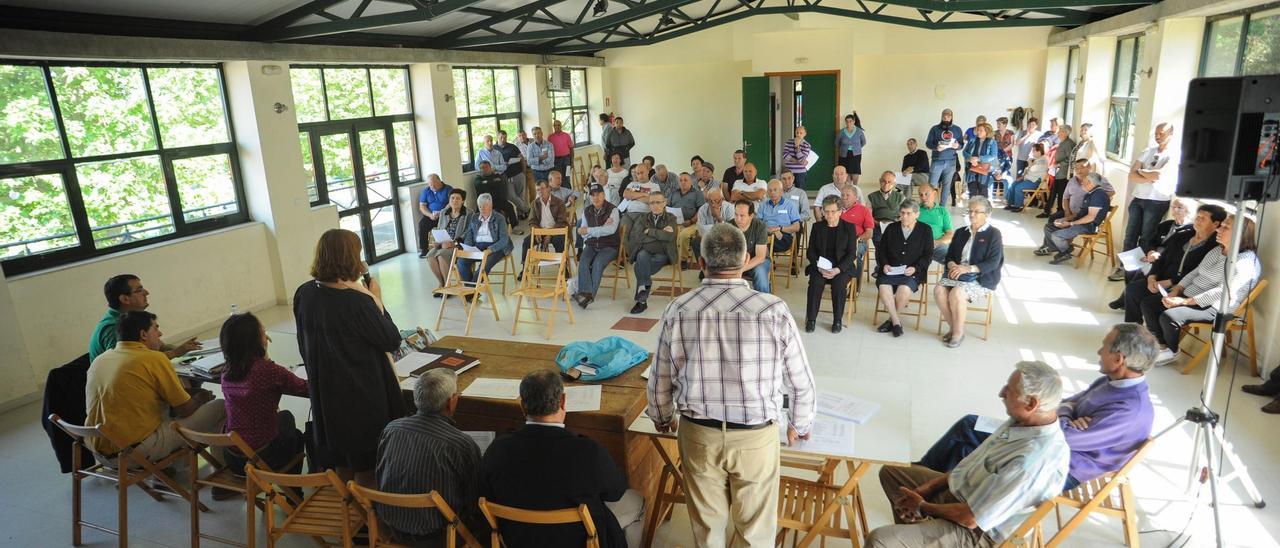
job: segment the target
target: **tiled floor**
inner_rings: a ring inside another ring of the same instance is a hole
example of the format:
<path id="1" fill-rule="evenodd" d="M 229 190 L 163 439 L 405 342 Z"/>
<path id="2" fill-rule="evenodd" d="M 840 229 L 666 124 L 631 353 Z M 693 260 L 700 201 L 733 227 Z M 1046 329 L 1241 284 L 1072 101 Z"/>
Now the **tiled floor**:
<path id="1" fill-rule="evenodd" d="M 1028 214 L 1013 215 L 997 210 L 994 224 L 1004 233 L 1008 262 L 998 295 L 993 328 L 988 342 L 972 336 L 956 351 L 945 348 L 934 334 L 938 316 L 933 309 L 919 332 L 909 329 L 901 340 L 874 331 L 869 323 L 873 302 L 865 291 L 853 324 L 837 336 L 828 332 L 829 313 L 819 323 L 818 333 L 802 335 L 815 373 L 822 376 L 901 381 L 911 385 L 911 444 L 916 457 L 950 424 L 966 412 L 998 416 L 1002 409 L 996 394 L 1017 359 L 1041 359 L 1062 370 L 1069 393 L 1080 390 L 1096 377 L 1096 350 L 1108 326 L 1122 319 L 1104 305 L 1120 287 L 1105 280 L 1106 266 L 1101 263 L 1077 270 L 1033 257 L 1030 250 L 1038 242 L 1041 223 Z M 39 404 L 33 404 L 0 416 L 0 546 L 56 546 L 69 545 L 70 479 L 59 474 L 38 421 Z M 1214 530 L 1209 506 L 1190 504 L 1183 491 L 1192 445 L 1191 429 L 1183 426 L 1166 434 L 1133 478 L 1139 502 L 1143 545 L 1166 546 L 1183 530 L 1193 536 L 1187 546 L 1212 546 Z M 1280 418 L 1263 414 L 1257 409 L 1267 401 L 1239 392 L 1238 385 L 1251 381 L 1244 365 L 1220 373 L 1214 408 L 1226 412 L 1227 439 L 1233 442 L 1265 497 L 1280 497 L 1277 456 L 1280 452 Z M 401 327 L 434 326 L 439 301 L 428 295 L 436 281 L 415 254 L 407 254 L 376 266 L 390 312 Z M 1280 515 L 1272 508 L 1255 510 L 1238 482 L 1222 485 L 1222 518 L 1229 546 L 1280 546 Z M 174 501 L 156 502 L 136 492 L 130 494 L 131 543 L 138 546 L 188 546 L 187 506 Z M 612 328 L 632 305 L 622 290 L 616 302 L 605 295 L 587 310 L 575 309 L 576 325 L 558 323 L 553 344 L 619 334 L 647 346 L 655 343 L 658 331 L 618 331 Z M 1197 401 L 1203 379 L 1199 373 L 1185 376 L 1166 366 L 1149 374 L 1158 430 L 1165 428 Z M 297 354 L 290 308 L 277 307 L 259 312 L 276 342 L 271 352 L 281 363 L 296 363 Z M 1070 546 L 1114 546 L 1123 543 L 1118 522 L 1099 518 L 1089 521 L 1066 545 Z M 211 503 L 212 512 L 202 515 L 205 530 L 239 536 L 243 523 L 241 506 L 233 501 Z M 115 516 L 114 490 L 100 483 L 89 483 L 85 490 L 87 518 L 110 522 Z M 486 311 L 478 311 L 472 336 L 510 339 L 510 311 L 514 304 L 499 297 L 500 324 Z M 672 520 L 660 529 L 656 543 L 661 546 L 692 546 L 686 512 L 679 506 Z M 870 524 L 875 526 L 889 521 L 888 506 L 872 471 L 864 490 Z M 803 315 L 804 283 L 780 290 L 798 315 Z M 446 313 L 442 334 L 461 333 L 460 306 Z M 515 340 L 542 341 L 545 330 L 524 325 Z M 668 297 L 654 297 L 644 318 L 658 318 Z M 305 401 L 287 396 L 283 405 L 306 417 Z M 113 540 L 89 531 L 85 541 L 106 546 Z M 307 539 L 287 539 L 285 545 L 307 545 Z M 687 272 L 687 283 L 696 283 L 696 274 Z"/>

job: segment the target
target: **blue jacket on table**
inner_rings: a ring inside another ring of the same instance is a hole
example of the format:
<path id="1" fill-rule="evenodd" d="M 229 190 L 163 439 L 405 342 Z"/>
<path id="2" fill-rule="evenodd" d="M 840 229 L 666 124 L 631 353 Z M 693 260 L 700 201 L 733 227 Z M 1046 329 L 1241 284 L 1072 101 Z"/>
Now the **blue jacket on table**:
<path id="1" fill-rule="evenodd" d="M 994 290 L 999 282 L 1004 261 L 1002 236 L 999 230 L 993 226 L 989 226 L 984 230 L 978 233 L 972 248 L 970 264 L 978 267 L 979 271 L 977 281 L 981 286 L 990 290 Z M 955 231 L 947 253 L 947 262 L 963 263 L 962 253 L 965 246 L 972 235 L 972 227 L 964 226 Z"/>
<path id="2" fill-rule="evenodd" d="M 493 242 L 488 249 L 495 252 L 502 251 L 511 252 L 514 248 L 508 232 L 508 225 L 505 217 L 496 211 L 492 211 L 488 221 L 490 233 L 493 237 Z M 472 246 L 476 245 L 475 239 L 481 224 L 480 212 L 475 212 L 469 217 L 464 225 L 460 225 L 461 235 L 456 235 L 455 240 Z"/>

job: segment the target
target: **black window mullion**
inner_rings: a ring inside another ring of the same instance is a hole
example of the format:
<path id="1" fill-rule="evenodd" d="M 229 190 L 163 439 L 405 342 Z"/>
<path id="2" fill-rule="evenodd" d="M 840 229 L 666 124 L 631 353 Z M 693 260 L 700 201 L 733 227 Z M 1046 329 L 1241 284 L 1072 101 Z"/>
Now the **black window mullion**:
<path id="1" fill-rule="evenodd" d="M 317 200 L 313 205 L 322 205 L 330 203 L 327 190 L 327 175 L 324 168 L 324 162 L 321 156 L 323 153 L 319 140 L 321 136 L 319 131 L 313 130 L 309 130 L 309 143 L 312 153 L 313 172 L 316 178 Z"/>
<path id="2" fill-rule="evenodd" d="M 183 234 L 186 232 L 185 216 L 183 214 L 183 207 L 181 201 L 181 195 L 177 187 L 176 178 L 172 163 L 173 159 L 171 154 L 166 153 L 162 151 L 159 155 L 163 174 L 165 181 L 166 191 L 170 197 L 169 204 L 174 229 L 174 233 Z"/>
<path id="3" fill-rule="evenodd" d="M 1242 15 L 1240 35 L 1237 46 L 1237 51 L 1235 56 L 1232 76 L 1240 76 L 1243 72 L 1243 58 L 1247 43 L 1247 38 L 1251 17 L 1251 13 L 1246 13 Z"/>
<path id="4" fill-rule="evenodd" d="M 328 121 L 333 119 L 329 111 L 329 102 L 327 96 L 327 86 L 325 78 L 325 70 L 322 68 L 318 68 L 320 75 L 320 80 L 322 96 L 322 100 L 324 107 L 325 120 Z"/>
<path id="5" fill-rule="evenodd" d="M 371 75 L 371 68 L 365 68 L 366 84 L 368 92 L 370 111 L 371 115 L 375 117 L 378 116 L 378 111 L 375 103 Z"/>
<path id="6" fill-rule="evenodd" d="M 74 164 L 72 153 L 66 133 L 64 120 L 58 100 L 55 86 L 53 85 L 50 67 L 46 64 L 43 68 L 47 92 L 55 119 L 56 126 L 60 136 L 64 152 L 63 183 L 73 221 L 80 243 L 79 248 L 90 251 L 96 249 L 92 232 Z"/>

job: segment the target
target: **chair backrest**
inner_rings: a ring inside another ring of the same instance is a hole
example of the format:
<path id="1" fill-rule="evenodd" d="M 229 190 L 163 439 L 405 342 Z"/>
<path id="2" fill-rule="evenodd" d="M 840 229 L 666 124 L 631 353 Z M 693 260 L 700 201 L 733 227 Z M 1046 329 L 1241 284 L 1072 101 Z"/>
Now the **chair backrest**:
<path id="1" fill-rule="evenodd" d="M 276 491 L 275 487 L 294 488 L 298 489 L 332 487 L 344 498 L 348 497 L 348 491 L 344 485 L 333 470 L 327 470 L 319 473 L 299 474 L 278 473 L 263 470 L 247 463 L 245 471 L 251 482 L 264 492 L 271 494 Z"/>
<path id="2" fill-rule="evenodd" d="M 618 254 L 614 262 L 618 267 L 623 267 L 628 263 L 626 251 L 626 238 L 627 226 L 620 226 L 617 231 L 619 237 Z"/>
<path id="3" fill-rule="evenodd" d="M 566 252 L 542 251 L 531 249 L 526 257 L 524 265 L 524 274 L 522 283 L 525 288 L 537 286 L 540 279 L 555 279 L 557 285 L 564 283 L 564 273 L 566 266 L 566 255 L 568 244 L 566 244 Z M 553 278 L 544 273 L 541 269 L 543 261 L 553 261 L 556 265 L 556 272 Z"/>
<path id="4" fill-rule="evenodd" d="M 450 528 L 456 528 L 457 533 L 462 536 L 467 546 L 479 546 L 478 541 L 460 520 L 457 514 L 436 490 L 420 494 L 405 494 L 389 493 L 361 486 L 352 481 L 348 481 L 347 486 L 352 496 L 366 513 L 371 539 L 379 538 L 379 527 L 376 515 L 375 503 L 394 507 L 417 509 L 435 509 L 442 515 Z"/>
<path id="5" fill-rule="evenodd" d="M 586 505 L 582 504 L 575 508 L 539 511 L 516 508 L 489 502 L 482 496 L 477 502 L 492 530 L 492 536 L 493 546 L 498 547 L 501 541 L 498 523 L 499 518 L 510 521 L 529 524 L 546 525 L 578 523 L 582 523 L 586 531 L 587 536 L 586 547 L 599 547 L 599 540 L 596 528 Z"/>
<path id="6" fill-rule="evenodd" d="M 1261 292 L 1269 283 L 1267 279 L 1261 278 L 1256 283 L 1251 291 L 1241 303 L 1235 312 L 1236 318 L 1245 318 L 1245 321 L 1248 321 L 1247 315 L 1251 310 L 1253 302 L 1257 299 Z"/>
<path id="7" fill-rule="evenodd" d="M 549 237 L 562 236 L 568 238 L 570 229 L 567 225 L 566 227 L 543 228 L 537 227 L 532 227 L 530 237 L 534 238 L 543 237 Z"/>
<path id="8" fill-rule="evenodd" d="M 51 414 L 48 418 L 50 422 L 55 425 L 69 436 L 75 441 L 84 444 L 88 438 L 99 437 L 105 437 L 100 425 L 88 426 L 80 426 L 71 424 L 63 420 L 56 414 Z"/>

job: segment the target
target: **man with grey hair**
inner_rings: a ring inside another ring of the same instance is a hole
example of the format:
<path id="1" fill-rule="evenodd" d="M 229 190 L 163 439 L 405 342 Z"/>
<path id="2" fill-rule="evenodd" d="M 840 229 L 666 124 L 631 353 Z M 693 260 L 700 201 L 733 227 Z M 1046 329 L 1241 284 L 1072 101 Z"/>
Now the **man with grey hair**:
<path id="1" fill-rule="evenodd" d="M 489 502 L 531 510 L 554 510 L 586 504 L 599 534 L 600 546 L 604 548 L 622 548 L 639 545 L 642 531 L 644 500 L 638 492 L 628 489 L 626 478 L 605 448 L 590 438 L 567 430 L 564 387 L 557 370 L 539 369 L 526 374 L 519 384 L 519 403 L 525 416 L 525 425 L 511 434 L 496 439 L 484 454 L 480 475 L 481 493 Z M 578 524 L 554 525 L 534 525 L 505 522 L 502 531 L 506 546 L 572 546 L 585 544 L 586 531 Z"/>
<path id="2" fill-rule="evenodd" d="M 908 467 L 886 466 L 880 472 L 881 483 L 891 502 L 896 525 L 879 527 L 871 532 L 867 545 L 872 548 L 934 546 L 990 547 L 999 545 L 1023 522 L 1034 507 L 1060 493 L 1067 476 L 1070 453 L 1057 418 L 1062 386 L 1058 373 L 1045 363 L 1037 361 L 1019 361 L 999 394 L 1009 418 L 948 474 L 917 465 Z"/>
<path id="3" fill-rule="evenodd" d="M 488 529 L 476 506 L 479 495 L 479 478 L 481 451 L 474 440 L 459 429 L 453 419 L 459 401 L 456 374 L 449 369 L 433 369 L 420 376 L 414 386 L 415 414 L 391 421 L 383 430 L 379 439 L 376 471 L 377 489 L 390 493 L 418 494 L 436 491 L 456 511 L 472 534 L 483 535 Z M 440 513 L 431 509 L 415 509 L 378 505 L 378 517 L 392 529 L 392 536 L 398 542 L 416 545 L 437 542 L 443 545 L 447 535 L 446 522 Z"/>
<path id="4" fill-rule="evenodd" d="M 1073 254 L 1072 240 L 1082 234 L 1095 234 L 1099 226 L 1105 221 L 1110 209 L 1110 197 L 1100 185 L 1101 177 L 1096 173 L 1085 173 L 1079 176 L 1079 184 L 1084 194 L 1079 210 L 1068 211 L 1064 217 L 1046 224 L 1044 230 L 1045 239 L 1042 247 L 1034 251 L 1035 256 L 1054 254 L 1051 264 L 1060 265 L 1072 260 Z M 1086 164 L 1081 164 L 1077 167 L 1082 173 L 1087 171 Z"/>
<path id="5" fill-rule="evenodd" d="M 666 199 L 662 193 L 655 191 L 636 201 L 643 200 L 649 207 L 649 212 L 635 216 L 630 226 L 624 221 L 622 225 L 625 231 L 626 249 L 633 264 L 637 289 L 631 314 L 638 314 L 647 310 L 647 299 L 650 293 L 652 275 L 671 263 L 679 275 L 680 265 L 675 264 L 678 254 L 676 239 L 679 227 L 674 216 L 666 210 Z"/>
<path id="6" fill-rule="evenodd" d="M 789 442 L 808 438 L 815 414 L 816 391 L 812 373 L 791 312 L 781 297 L 752 290 L 742 276 L 747 256 L 746 239 L 737 227 L 727 222 L 712 225 L 702 239 L 699 263 L 706 276 L 700 286 L 676 298 L 663 313 L 647 391 L 647 414 L 660 432 L 677 432 L 695 546 L 772 546 L 777 527 L 780 427 Z M 791 395 L 791 417 L 781 413 L 784 393 Z M 732 523 L 732 537 L 725 536 Z"/>
<path id="7" fill-rule="evenodd" d="M 1119 469 L 1134 451 L 1150 436 L 1154 415 L 1145 374 L 1155 363 L 1158 346 L 1153 336 L 1138 323 L 1121 323 L 1111 327 L 1098 350 L 1100 377 L 1083 391 L 1064 399 L 1057 411 L 1059 423 L 1071 452 L 1070 467 L 1064 490 Z M 948 472 L 991 435 L 977 429 L 978 415 L 968 415 L 955 423 L 929 450 L 918 464 L 940 472 Z"/>

